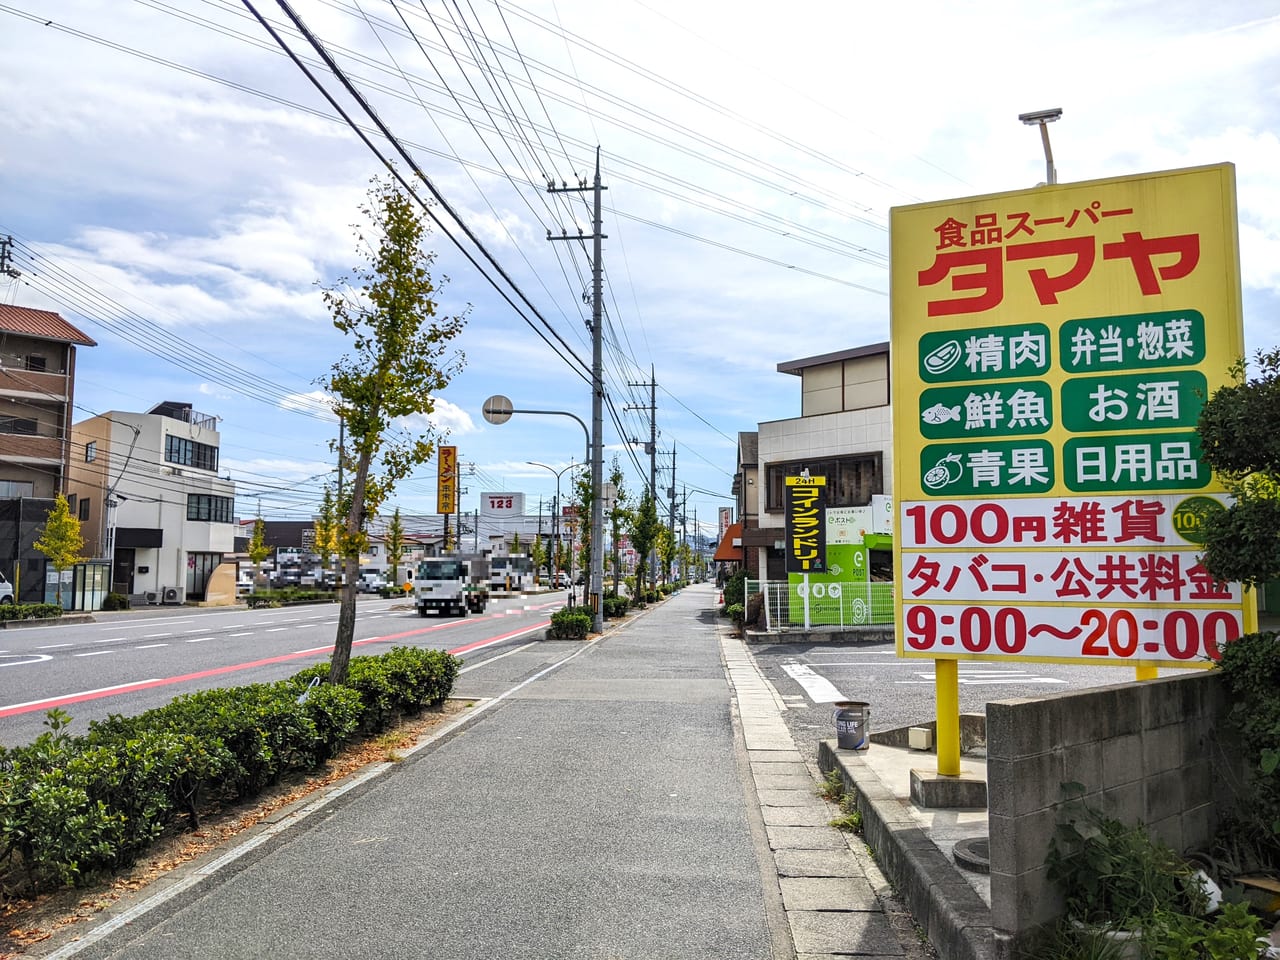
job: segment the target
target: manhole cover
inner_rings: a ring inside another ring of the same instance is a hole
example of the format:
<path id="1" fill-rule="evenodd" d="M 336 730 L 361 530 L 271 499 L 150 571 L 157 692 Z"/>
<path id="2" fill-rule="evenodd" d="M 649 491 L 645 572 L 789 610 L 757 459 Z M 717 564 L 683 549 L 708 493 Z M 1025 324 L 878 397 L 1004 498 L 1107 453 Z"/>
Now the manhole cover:
<path id="1" fill-rule="evenodd" d="M 961 867 L 978 873 L 989 874 L 990 868 L 989 837 L 983 836 L 958 841 L 954 846 L 953 855 L 956 862 Z"/>

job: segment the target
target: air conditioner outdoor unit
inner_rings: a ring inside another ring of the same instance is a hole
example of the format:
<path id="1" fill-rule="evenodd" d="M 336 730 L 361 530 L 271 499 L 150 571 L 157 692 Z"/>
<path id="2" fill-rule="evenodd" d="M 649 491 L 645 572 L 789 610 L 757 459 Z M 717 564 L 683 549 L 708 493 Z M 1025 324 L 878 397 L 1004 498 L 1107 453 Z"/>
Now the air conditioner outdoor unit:
<path id="1" fill-rule="evenodd" d="M 163 591 L 163 602 L 167 604 L 177 603 L 179 598 L 177 588 L 173 587 L 165 587 Z"/>
<path id="2" fill-rule="evenodd" d="M 159 595 L 155 592 L 150 591 L 145 593 L 146 602 L 149 604 L 158 604 L 159 600 Z"/>

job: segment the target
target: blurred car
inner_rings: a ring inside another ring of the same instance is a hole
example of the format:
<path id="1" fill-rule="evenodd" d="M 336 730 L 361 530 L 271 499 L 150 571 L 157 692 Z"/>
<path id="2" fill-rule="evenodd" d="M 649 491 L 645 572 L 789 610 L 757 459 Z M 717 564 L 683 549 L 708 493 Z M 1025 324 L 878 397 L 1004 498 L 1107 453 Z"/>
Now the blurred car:
<path id="1" fill-rule="evenodd" d="M 0 576 L 0 603 L 14 603 L 15 599 L 13 586 L 9 582 L 2 573 Z"/>
<path id="2" fill-rule="evenodd" d="M 382 576 L 376 575 L 363 575 L 357 583 L 357 591 L 361 593 L 378 594 L 386 585 L 386 581 Z"/>
<path id="3" fill-rule="evenodd" d="M 555 575 L 553 584 L 554 588 L 561 589 L 569 588 L 570 580 L 568 573 L 564 571 L 558 571 Z"/>

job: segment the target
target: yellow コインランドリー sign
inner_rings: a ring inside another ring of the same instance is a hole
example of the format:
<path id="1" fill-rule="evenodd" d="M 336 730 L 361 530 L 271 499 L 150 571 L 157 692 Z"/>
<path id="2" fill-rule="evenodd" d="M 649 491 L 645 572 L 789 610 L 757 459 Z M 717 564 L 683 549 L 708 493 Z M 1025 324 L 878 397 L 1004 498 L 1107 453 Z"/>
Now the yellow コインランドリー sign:
<path id="1" fill-rule="evenodd" d="M 1206 512 L 1223 509 L 1223 489 L 1200 459 L 1196 422 L 1205 397 L 1224 381 L 1243 349 L 1233 167 L 1221 165 L 900 207 L 891 212 L 895 536 L 901 655 L 1192 665 L 1209 663 L 1219 645 L 1246 629 L 1246 605 L 1237 587 L 1214 583 L 1198 562 L 1198 530 Z"/>

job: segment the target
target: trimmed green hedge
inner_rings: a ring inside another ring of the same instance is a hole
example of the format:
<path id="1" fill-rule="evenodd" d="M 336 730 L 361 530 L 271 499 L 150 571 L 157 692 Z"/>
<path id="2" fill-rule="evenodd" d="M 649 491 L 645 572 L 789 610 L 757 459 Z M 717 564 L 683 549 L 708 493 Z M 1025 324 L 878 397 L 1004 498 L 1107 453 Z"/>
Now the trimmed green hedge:
<path id="1" fill-rule="evenodd" d="M 605 595 L 603 599 L 603 609 L 604 617 L 610 619 L 616 619 L 625 616 L 631 605 L 630 599 L 624 597 L 620 597 L 610 593 Z"/>
<path id="2" fill-rule="evenodd" d="M 55 603 L 5 603 L 0 605 L 0 620 L 21 620 L 44 619 L 61 617 L 64 611 L 62 607 Z"/>
<path id="3" fill-rule="evenodd" d="M 336 591 L 289 587 L 275 590 L 256 591 L 245 598 L 247 606 L 251 608 L 280 606 L 288 603 L 338 601 L 339 597 Z"/>
<path id="4" fill-rule="evenodd" d="M 47 712 L 46 731 L 29 746 L 0 750 L 0 880 L 7 891 L 21 887 L 32 893 L 88 882 L 95 876 L 129 866 L 166 827 L 185 814 L 191 827 L 197 826 L 201 801 L 250 799 L 289 772 L 317 768 L 357 734 L 384 730 L 402 716 L 442 703 L 451 691 L 461 662 L 444 651 L 396 648 L 383 655 L 352 658 L 347 685 L 327 685 L 328 664 L 317 664 L 284 681 L 183 694 L 166 705 L 132 717 L 116 715 L 91 723 L 85 736 L 70 736 L 64 729 L 71 718 L 59 709 Z"/>
<path id="5" fill-rule="evenodd" d="M 551 616 L 551 624 L 546 638 L 554 640 L 585 640 L 590 632 L 592 624 L 592 615 L 585 607 L 564 607 L 553 612 Z"/>

